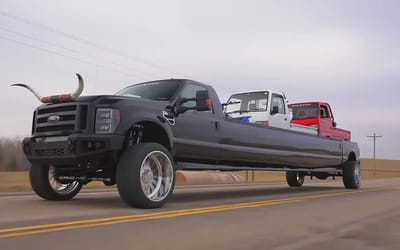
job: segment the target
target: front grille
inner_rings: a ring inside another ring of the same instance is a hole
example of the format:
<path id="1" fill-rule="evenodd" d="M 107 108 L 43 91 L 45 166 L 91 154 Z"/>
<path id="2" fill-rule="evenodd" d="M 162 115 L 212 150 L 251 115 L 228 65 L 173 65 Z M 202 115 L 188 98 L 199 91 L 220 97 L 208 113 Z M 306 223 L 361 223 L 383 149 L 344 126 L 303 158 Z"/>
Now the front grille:
<path id="1" fill-rule="evenodd" d="M 70 134 L 75 131 L 85 129 L 87 128 L 87 114 L 88 106 L 76 103 L 64 103 L 62 104 L 55 104 L 43 106 L 38 108 L 34 115 L 33 130 L 33 134 L 38 135 L 44 134 L 49 135 Z"/>
<path id="2" fill-rule="evenodd" d="M 36 149 L 35 151 L 35 155 L 38 157 L 63 157 L 64 155 L 64 149 L 62 148 L 50 148 L 48 149 Z"/>
<path id="3" fill-rule="evenodd" d="M 76 117 L 76 115 L 66 115 L 62 116 L 62 121 L 74 121 Z M 42 117 L 36 120 L 38 121 L 36 122 L 41 123 L 46 123 L 48 119 L 48 117 Z"/>
<path id="4" fill-rule="evenodd" d="M 47 114 L 55 113 L 60 112 L 76 111 L 77 107 L 77 105 L 73 104 L 75 105 L 66 105 L 60 106 L 58 105 L 54 107 L 54 106 L 49 105 L 45 107 L 38 110 L 38 115 Z"/>
<path id="5" fill-rule="evenodd" d="M 41 127 L 37 127 L 36 132 L 40 133 L 44 132 L 61 131 L 70 131 L 74 130 L 75 126 L 72 124 L 68 124 L 66 125 L 59 125 L 49 126 Z"/>

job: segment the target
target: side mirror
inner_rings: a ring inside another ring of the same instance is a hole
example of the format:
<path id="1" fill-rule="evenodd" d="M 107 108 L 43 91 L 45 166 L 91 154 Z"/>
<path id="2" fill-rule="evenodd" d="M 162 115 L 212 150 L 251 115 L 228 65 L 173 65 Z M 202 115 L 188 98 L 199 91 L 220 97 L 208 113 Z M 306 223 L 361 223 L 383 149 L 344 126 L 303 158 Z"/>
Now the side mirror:
<path id="1" fill-rule="evenodd" d="M 337 125 L 338 124 L 334 121 L 331 123 L 333 123 L 333 127 L 336 127 Z"/>
<path id="2" fill-rule="evenodd" d="M 279 113 L 279 111 L 278 106 L 273 106 L 271 111 L 271 115 L 275 115 L 275 114 Z"/>
<path id="3" fill-rule="evenodd" d="M 177 112 L 178 114 L 183 113 L 189 110 L 206 111 L 212 110 L 211 109 L 212 103 L 207 90 L 200 90 L 196 92 L 196 97 L 194 98 L 181 98 L 178 102 L 177 108 Z M 186 103 L 188 102 L 195 102 L 195 106 L 183 106 L 182 104 Z"/>
<path id="4" fill-rule="evenodd" d="M 201 111 L 207 111 L 211 110 L 212 103 L 207 90 L 201 90 L 196 92 L 196 109 L 194 110 Z"/>

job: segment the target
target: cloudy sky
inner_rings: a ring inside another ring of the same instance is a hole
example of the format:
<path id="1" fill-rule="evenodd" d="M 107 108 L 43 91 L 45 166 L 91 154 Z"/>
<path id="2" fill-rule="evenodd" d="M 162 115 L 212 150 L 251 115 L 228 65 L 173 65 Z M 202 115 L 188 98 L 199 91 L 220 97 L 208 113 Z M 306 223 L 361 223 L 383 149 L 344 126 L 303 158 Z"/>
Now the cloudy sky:
<path id="1" fill-rule="evenodd" d="M 379 0 L 289 1 L 247 0 L 243 1 L 213 0 L 192 1 L 188 0 L 151 1 L 47 0 L 38 1 L 2 0 L 0 4 L 0 111 L 2 115 L 0 126 L 0 137 L 29 136 L 33 109 L 40 103 L 25 89 L 8 87 L 12 83 L 28 83 L 44 95 L 68 92 L 76 88 L 75 72 L 81 73 L 86 81 L 85 95 L 114 93 L 129 84 L 163 78 L 188 78 L 213 85 L 224 102 L 232 92 L 271 89 L 284 91 L 290 102 L 317 100 L 329 102 L 333 109 L 338 126 L 352 131 L 353 140 L 359 143 L 362 157 L 372 158 L 373 142 L 367 136 L 376 133 L 384 137 L 377 140 L 377 158 L 400 159 L 400 100 L 400 1 Z"/>

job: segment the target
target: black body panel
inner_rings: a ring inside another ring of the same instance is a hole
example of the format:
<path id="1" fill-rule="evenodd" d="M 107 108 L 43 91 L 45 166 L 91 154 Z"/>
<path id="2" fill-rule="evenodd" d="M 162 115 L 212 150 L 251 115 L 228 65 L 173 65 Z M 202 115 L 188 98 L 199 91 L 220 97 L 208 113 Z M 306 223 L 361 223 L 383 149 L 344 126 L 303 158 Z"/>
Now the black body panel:
<path id="1" fill-rule="evenodd" d="M 120 151 L 124 146 L 126 142 L 126 138 L 124 136 L 114 135 L 104 135 L 82 134 L 75 134 L 67 136 L 41 137 L 31 138 L 25 138 L 22 144 L 25 155 L 29 161 L 35 164 L 51 164 L 59 166 L 68 166 L 72 168 L 77 165 L 84 166 L 91 164 L 94 166 L 103 166 L 103 164 L 113 160 L 115 164 L 118 156 L 114 154 Z"/>
<path id="2" fill-rule="evenodd" d="M 189 80 L 177 80 L 181 85 L 176 94 L 171 100 L 161 101 L 113 95 L 109 96 L 89 96 L 81 97 L 72 102 L 58 104 L 42 105 L 35 111 L 32 132 L 32 137 L 25 138 L 23 146 L 28 159 L 33 163 L 43 163 L 75 167 L 90 164 L 95 168 L 115 167 L 119 156 L 126 146 L 126 142 L 133 125 L 145 122 L 161 129 L 167 136 L 172 155 L 177 162 L 202 163 L 214 165 L 221 165 L 263 168 L 268 170 L 272 168 L 281 169 L 321 169 L 326 168 L 328 172 L 334 169 L 339 169 L 352 153 L 355 161 L 359 159 L 359 150 L 356 143 L 326 138 L 308 134 L 246 123 L 225 117 L 222 111 L 222 106 L 214 89 L 210 86 Z M 206 89 L 212 102 L 212 111 L 187 111 L 170 118 L 165 115 L 171 113 L 178 104 L 180 95 L 187 84 L 196 85 Z M 118 109 L 120 113 L 120 123 L 113 134 L 95 134 L 96 110 L 97 108 L 109 108 Z M 89 142 L 99 143 L 103 146 L 98 149 L 85 151 L 82 145 Z M 71 150 L 71 143 L 77 146 Z"/>

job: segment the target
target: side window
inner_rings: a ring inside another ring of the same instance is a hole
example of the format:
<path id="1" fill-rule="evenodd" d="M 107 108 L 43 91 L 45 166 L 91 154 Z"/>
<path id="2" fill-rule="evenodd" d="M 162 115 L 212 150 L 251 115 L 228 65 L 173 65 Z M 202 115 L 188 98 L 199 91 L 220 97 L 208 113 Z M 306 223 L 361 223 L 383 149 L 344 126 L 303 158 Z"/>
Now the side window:
<path id="1" fill-rule="evenodd" d="M 184 88 L 181 95 L 181 98 L 196 98 L 196 92 L 200 90 L 206 90 L 205 88 L 197 85 L 191 84 L 187 84 Z M 184 103 L 183 102 L 182 106 L 187 107 L 195 107 L 196 105 L 196 101 L 189 101 Z M 210 111 L 204 111 L 207 112 L 212 112 Z"/>
<path id="2" fill-rule="evenodd" d="M 320 113 L 320 117 L 323 119 L 329 119 L 330 117 L 329 110 L 327 106 L 323 105 L 321 105 Z"/>
<path id="3" fill-rule="evenodd" d="M 278 113 L 283 114 L 285 114 L 285 105 L 283 97 L 280 95 L 274 95 L 272 96 L 271 109 L 271 114 L 274 109 L 274 107 L 277 107 Z"/>

